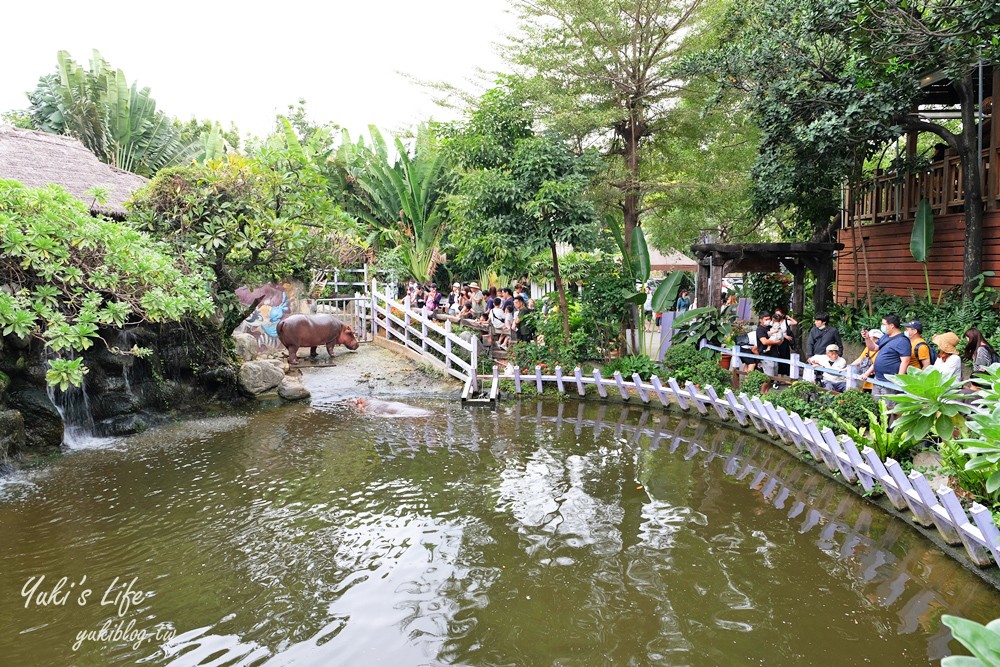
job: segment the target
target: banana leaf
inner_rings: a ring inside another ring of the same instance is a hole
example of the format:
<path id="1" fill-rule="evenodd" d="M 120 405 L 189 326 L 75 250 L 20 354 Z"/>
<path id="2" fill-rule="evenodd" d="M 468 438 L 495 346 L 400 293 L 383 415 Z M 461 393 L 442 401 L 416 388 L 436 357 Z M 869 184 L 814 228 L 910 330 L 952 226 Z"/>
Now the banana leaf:
<path id="1" fill-rule="evenodd" d="M 933 214 L 928 200 L 925 198 L 920 201 L 916 215 L 911 236 L 910 251 L 915 261 L 926 264 L 932 246 L 935 228 Z"/>
<path id="2" fill-rule="evenodd" d="M 652 301 L 652 308 L 654 312 L 661 312 L 672 311 L 677 298 L 677 294 L 683 278 L 683 273 L 679 271 L 674 271 L 669 274 L 657 287 L 653 294 Z"/>
<path id="3" fill-rule="evenodd" d="M 928 258 L 933 241 L 934 231 L 934 223 L 933 214 L 928 200 L 924 197 L 919 204 L 911 236 L 910 251 L 915 261 L 922 263 L 924 271 L 928 302 L 932 302 L 931 290 L 927 265 Z"/>
<path id="4" fill-rule="evenodd" d="M 636 280 L 644 283 L 649 279 L 650 273 L 650 256 L 644 233 L 641 227 L 637 226 L 633 231 L 631 239 L 631 254 L 632 260 L 635 264 L 635 276 Z"/>

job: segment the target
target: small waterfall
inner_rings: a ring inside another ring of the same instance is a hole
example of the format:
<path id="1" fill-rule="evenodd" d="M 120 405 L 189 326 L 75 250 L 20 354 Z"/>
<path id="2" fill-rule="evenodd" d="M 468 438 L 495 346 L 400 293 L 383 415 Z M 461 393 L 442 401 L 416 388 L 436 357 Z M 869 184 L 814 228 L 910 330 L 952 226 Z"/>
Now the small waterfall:
<path id="1" fill-rule="evenodd" d="M 70 387 L 66 392 L 50 385 L 47 389 L 48 396 L 63 420 L 64 428 L 63 445 L 71 449 L 82 448 L 95 445 L 106 440 L 95 436 L 95 426 L 85 385 L 80 387 Z"/>
<path id="2" fill-rule="evenodd" d="M 91 448 L 103 446 L 109 443 L 112 439 L 95 436 L 95 425 L 85 381 L 80 387 L 71 387 L 64 391 L 53 386 L 47 386 L 46 390 L 49 399 L 60 415 L 64 424 L 63 446 L 69 449 Z"/>

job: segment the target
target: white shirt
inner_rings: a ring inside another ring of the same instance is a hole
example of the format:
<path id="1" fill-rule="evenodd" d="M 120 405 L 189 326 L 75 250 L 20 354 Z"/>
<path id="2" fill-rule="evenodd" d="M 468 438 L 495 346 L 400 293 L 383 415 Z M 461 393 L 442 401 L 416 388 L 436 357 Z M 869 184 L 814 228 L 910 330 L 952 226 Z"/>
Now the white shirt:
<path id="1" fill-rule="evenodd" d="M 833 370 L 844 370 L 847 365 L 846 361 L 842 356 L 838 356 L 837 360 L 833 361 L 825 354 L 819 354 L 809 358 L 808 363 L 815 363 L 825 368 L 829 368 Z"/>
<path id="2" fill-rule="evenodd" d="M 950 354 L 947 359 L 943 359 L 940 355 L 932 366 L 932 368 L 939 370 L 945 378 L 953 377 L 961 380 L 962 371 L 961 358 L 956 354 Z"/>

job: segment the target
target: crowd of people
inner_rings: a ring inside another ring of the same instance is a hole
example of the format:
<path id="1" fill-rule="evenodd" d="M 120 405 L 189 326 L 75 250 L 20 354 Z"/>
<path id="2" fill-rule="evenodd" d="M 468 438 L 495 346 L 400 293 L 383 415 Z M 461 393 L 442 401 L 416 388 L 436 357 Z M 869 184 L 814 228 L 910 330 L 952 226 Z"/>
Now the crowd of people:
<path id="1" fill-rule="evenodd" d="M 447 295 L 440 292 L 434 283 L 423 285 L 411 279 L 402 302 L 409 309 L 420 312 L 429 317 L 441 316 L 454 322 L 465 322 L 475 327 L 483 327 L 488 333 L 484 343 L 488 345 L 496 344 L 500 349 L 506 349 L 512 341 L 529 341 L 534 339 L 534 330 L 527 316 L 535 311 L 535 302 L 530 296 L 526 284 L 516 283 L 513 288 L 492 286 L 485 289 L 476 281 L 465 283 L 455 282 Z"/>
<path id="2" fill-rule="evenodd" d="M 955 332 L 947 331 L 934 335 L 929 343 L 925 340 L 923 323 L 916 320 L 903 323 L 896 314 L 887 314 L 882 320 L 880 328 L 862 331 L 861 337 L 864 347 L 860 355 L 850 364 L 844 357 L 844 345 L 839 330 L 831 325 L 828 313 L 818 313 L 806 341 L 803 357 L 814 369 L 817 381 L 829 390 L 843 391 L 847 388 L 844 374 L 849 366 L 855 367 L 864 389 L 871 392 L 874 397 L 883 397 L 895 393 L 888 376 L 905 373 L 909 367 L 938 369 L 946 378 L 952 377 L 962 380 L 962 359 L 971 363 L 973 375 L 980 374 L 991 364 L 1000 362 L 1000 356 L 977 328 L 970 328 L 964 334 L 964 346 L 960 348 L 962 340 Z M 769 375 L 788 375 L 788 364 L 795 338 L 793 327 L 799 323 L 779 309 L 773 313 L 766 311 L 760 313 L 757 328 L 744 350 L 770 359 L 762 364 L 762 370 Z M 749 363 L 746 370 L 753 370 L 757 364 Z M 826 369 L 840 373 L 822 373 Z"/>

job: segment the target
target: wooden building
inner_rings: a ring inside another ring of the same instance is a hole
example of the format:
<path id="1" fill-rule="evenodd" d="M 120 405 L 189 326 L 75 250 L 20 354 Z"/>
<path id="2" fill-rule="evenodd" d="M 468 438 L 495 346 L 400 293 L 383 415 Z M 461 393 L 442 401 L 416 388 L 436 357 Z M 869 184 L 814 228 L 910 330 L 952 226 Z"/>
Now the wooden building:
<path id="1" fill-rule="evenodd" d="M 844 213 L 837 240 L 846 247 L 838 255 L 836 265 L 836 302 L 845 303 L 876 289 L 902 296 L 925 293 L 924 267 L 910 255 L 910 240 L 916 211 L 922 198 L 928 199 L 934 215 L 935 233 L 927 267 L 933 295 L 962 284 L 966 242 L 964 206 L 964 176 L 959 157 L 950 150 L 938 152 L 927 170 L 917 173 L 877 173 L 873 180 L 844 190 Z M 991 286 L 1000 289 L 1000 124 L 992 122 L 992 98 L 1000 89 L 1000 72 L 986 65 L 981 95 L 984 114 L 981 161 L 984 220 L 983 270 L 998 272 L 988 281 Z M 925 86 L 926 98 L 938 114 L 946 113 L 948 81 L 929 77 Z M 912 153 L 916 146 L 916 135 L 910 135 L 907 142 L 907 151 Z"/>

